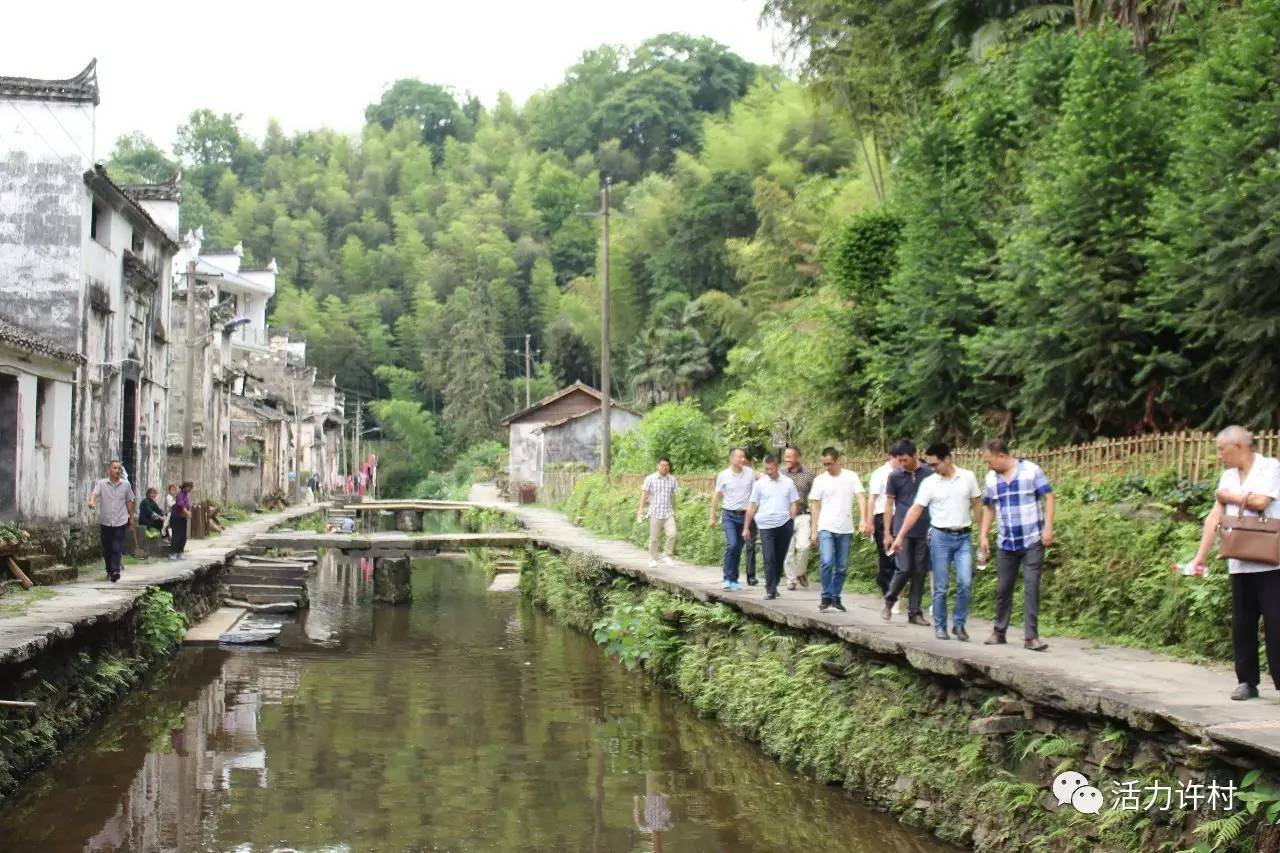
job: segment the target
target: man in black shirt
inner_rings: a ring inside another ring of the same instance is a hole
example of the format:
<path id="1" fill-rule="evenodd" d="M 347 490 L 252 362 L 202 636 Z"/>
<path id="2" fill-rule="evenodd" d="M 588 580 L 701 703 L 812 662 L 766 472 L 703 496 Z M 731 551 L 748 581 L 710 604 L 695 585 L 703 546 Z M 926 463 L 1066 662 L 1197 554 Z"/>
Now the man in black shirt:
<path id="1" fill-rule="evenodd" d="M 931 519 L 926 508 L 905 536 L 902 547 L 895 554 L 896 568 L 885 597 L 881 616 L 886 622 L 892 617 L 892 609 L 904 587 L 910 582 L 908 608 L 909 623 L 927 626 L 931 624 L 923 615 L 921 603 L 925 576 L 931 571 L 927 536 Z M 929 465 L 919 461 L 914 443 L 909 440 L 903 439 L 895 442 L 890 451 L 899 465 L 898 469 L 890 474 L 887 481 L 884 520 L 885 535 L 883 546 L 889 552 L 905 518 L 914 503 L 919 485 L 923 480 L 934 473 Z"/>

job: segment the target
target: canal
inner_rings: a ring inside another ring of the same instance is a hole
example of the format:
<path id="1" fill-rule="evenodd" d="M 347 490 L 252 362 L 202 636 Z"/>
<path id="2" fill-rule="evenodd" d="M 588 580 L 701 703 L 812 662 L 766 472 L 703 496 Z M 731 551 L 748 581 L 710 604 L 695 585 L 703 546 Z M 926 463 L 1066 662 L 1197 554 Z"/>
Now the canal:
<path id="1" fill-rule="evenodd" d="M 603 655 L 589 638 L 555 623 L 514 594 L 488 594 L 483 571 L 466 559 L 428 559 L 414 563 L 414 604 L 398 608 L 369 605 L 369 565 L 324 558 L 311 580 L 312 607 L 287 628 L 273 648 L 187 649 L 47 770 L 32 778 L 0 816 L 0 849 L 7 851 L 548 851 L 851 851 L 917 853 L 950 849 L 861 804 L 852 794 L 792 775 L 756 748 Z"/>

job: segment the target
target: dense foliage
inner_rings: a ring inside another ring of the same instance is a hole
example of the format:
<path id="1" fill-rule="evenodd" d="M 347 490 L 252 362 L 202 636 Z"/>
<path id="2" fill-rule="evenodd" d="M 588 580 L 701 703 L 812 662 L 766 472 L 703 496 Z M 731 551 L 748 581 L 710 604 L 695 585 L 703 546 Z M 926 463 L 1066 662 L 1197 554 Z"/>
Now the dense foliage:
<path id="1" fill-rule="evenodd" d="M 600 351 L 599 206 L 607 182 L 614 212 L 610 258 L 611 351 L 617 395 L 644 407 L 695 398 L 731 441 L 751 443 L 781 430 L 807 446 L 877 443 L 898 434 L 966 441 L 995 433 L 1045 443 L 1238 421 L 1261 427 L 1280 426 L 1280 391 L 1276 387 L 1275 218 L 1280 0 L 1047 4 L 844 0 L 768 0 L 764 14 L 783 26 L 801 57 L 802 83 L 751 65 L 714 41 L 676 34 L 586 51 L 561 82 L 519 106 L 503 95 L 491 107 L 422 81 L 399 80 L 369 107 L 358 139 L 323 129 L 287 136 L 273 123 L 259 140 L 244 132 L 236 117 L 198 109 L 179 131 L 175 150 L 184 168 L 183 227 L 203 225 L 210 243 L 243 242 L 250 263 L 276 257 L 282 273 L 272 321 L 309 336 L 311 359 L 345 386 L 387 400 L 373 414 L 412 457 L 404 490 L 475 441 L 496 438 L 499 419 L 523 404 L 526 335 L 533 355 L 532 397 L 573 381 L 597 382 Z M 123 177 L 159 177 L 174 165 L 144 137 L 121 138 L 112 161 Z"/>

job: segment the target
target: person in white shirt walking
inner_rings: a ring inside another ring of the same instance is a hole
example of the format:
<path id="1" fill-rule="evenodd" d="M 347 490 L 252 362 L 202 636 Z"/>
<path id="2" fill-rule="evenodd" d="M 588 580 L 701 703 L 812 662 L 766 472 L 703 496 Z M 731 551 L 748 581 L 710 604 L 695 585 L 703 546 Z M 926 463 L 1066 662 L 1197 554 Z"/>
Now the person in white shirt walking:
<path id="1" fill-rule="evenodd" d="M 878 559 L 876 581 L 882 595 L 886 595 L 896 569 L 896 560 L 885 550 L 884 517 L 888 477 L 900 467 L 892 454 L 887 454 L 886 461 L 871 473 L 868 484 L 869 498 L 872 502 L 873 530 Z"/>
<path id="2" fill-rule="evenodd" d="M 926 451 L 926 459 L 935 473 L 922 481 L 899 534 L 893 543 L 896 549 L 902 546 L 905 533 L 924 512 L 928 511 L 931 525 L 928 534 L 929 551 L 933 580 L 933 596 L 932 619 L 937 639 L 949 639 L 947 628 L 947 599 L 949 584 L 949 566 L 954 563 L 956 574 L 956 592 L 952 632 L 958 640 L 967 641 L 969 637 L 965 628 L 972 587 L 972 520 L 980 510 L 981 491 L 973 471 L 955 466 L 948 444 L 940 442 L 929 446 Z"/>
<path id="3" fill-rule="evenodd" d="M 841 468 L 839 451 L 831 446 L 822 451 L 821 457 L 824 471 L 815 478 L 809 494 L 809 507 L 813 520 L 811 542 L 819 547 L 821 594 L 819 610 L 824 611 L 831 607 L 844 612 L 841 595 L 847 572 L 848 553 L 854 529 L 853 510 L 857 506 L 859 529 L 866 535 L 872 530 L 866 515 L 867 509 L 861 480 L 855 472 Z"/>
<path id="4" fill-rule="evenodd" d="M 1280 565 L 1232 558 L 1227 561 L 1232 590 L 1232 620 L 1233 654 L 1238 685 L 1231 697 L 1234 701 L 1257 698 L 1260 678 L 1258 636 L 1258 621 L 1262 619 L 1269 674 L 1276 688 L 1280 691 Z M 1280 461 L 1254 451 L 1252 434 L 1241 426 L 1230 426 L 1217 435 L 1217 454 L 1225 469 L 1220 477 L 1214 507 L 1205 520 L 1199 549 L 1192 561 L 1192 569 L 1201 575 L 1207 570 L 1206 562 L 1223 516 L 1236 517 L 1246 512 L 1269 518 L 1280 518 Z"/>
<path id="5" fill-rule="evenodd" d="M 729 453 L 729 466 L 717 475 L 710 511 L 709 525 L 713 528 L 721 525 L 725 536 L 722 589 L 739 591 L 738 577 L 744 542 L 745 513 L 755 479 L 754 471 L 745 465 L 746 455 L 742 449 L 735 447 Z M 747 581 L 749 585 L 755 585 L 754 559 L 747 564 Z"/>
<path id="6" fill-rule="evenodd" d="M 670 565 L 674 554 L 677 532 L 674 505 L 675 494 L 678 489 L 677 481 L 671 473 L 671 463 L 667 457 L 660 457 L 656 473 L 649 474 L 643 482 L 640 506 L 637 513 L 637 522 L 647 515 L 649 522 L 648 547 L 651 567 L 657 565 L 660 535 L 665 534 L 665 545 L 662 559 L 665 564 Z"/>
<path id="7" fill-rule="evenodd" d="M 760 537 L 765 573 L 766 599 L 778 599 L 778 583 L 794 531 L 794 519 L 798 511 L 799 494 L 794 483 L 787 477 L 781 475 L 777 455 L 769 454 L 764 457 L 764 475 L 754 482 L 746 514 L 744 535 L 749 547 L 752 536 L 751 523 L 756 523 Z"/>
<path id="8" fill-rule="evenodd" d="M 88 509 L 98 511 L 101 544 L 106 571 L 109 579 L 113 583 L 119 581 L 121 575 L 125 532 L 135 528 L 135 509 L 136 497 L 130 484 L 123 476 L 123 468 L 119 460 L 112 460 L 108 466 L 108 476 L 96 482 L 88 499 Z"/>

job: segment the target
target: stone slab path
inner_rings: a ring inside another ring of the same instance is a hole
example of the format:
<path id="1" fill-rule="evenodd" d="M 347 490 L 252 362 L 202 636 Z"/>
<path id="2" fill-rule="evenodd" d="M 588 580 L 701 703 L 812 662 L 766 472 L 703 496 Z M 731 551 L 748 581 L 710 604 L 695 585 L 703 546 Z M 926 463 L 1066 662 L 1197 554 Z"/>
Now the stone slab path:
<path id="1" fill-rule="evenodd" d="M 454 550 L 483 547 L 509 548 L 527 544 L 530 536 L 522 532 L 464 533 L 433 534 L 385 532 L 362 534 L 318 533 L 307 531 L 264 533 L 253 539 L 255 546 L 284 549 L 325 547 L 348 551 L 372 551 Z"/>
<path id="2" fill-rule="evenodd" d="M 244 522 L 228 526 L 223 533 L 201 540 L 190 540 L 183 559 L 176 561 L 161 559 L 142 564 L 126 565 L 119 583 L 108 582 L 101 564 L 87 572 L 88 576 L 74 582 L 45 588 L 53 592 L 49 597 L 33 602 L 21 616 L 0 616 L 0 663 L 16 663 L 28 660 L 54 641 L 71 637 L 79 627 L 92 625 L 101 620 L 113 621 L 128 613 L 149 586 L 190 579 L 221 565 L 236 551 L 247 546 L 252 539 L 283 523 L 324 510 L 324 503 L 289 508 L 282 512 L 257 514 Z"/>
<path id="3" fill-rule="evenodd" d="M 1037 704 L 1064 711 L 1119 720 L 1140 729 L 1156 731 L 1168 726 L 1235 750 L 1242 750 L 1271 761 L 1280 761 L 1280 696 L 1267 684 L 1261 685 L 1261 698 L 1238 703 L 1228 698 L 1237 683 L 1229 667 L 1195 665 L 1150 652 L 1068 638 L 1046 637 L 1050 650 L 1038 653 L 1022 649 L 1020 626 L 1011 626 L 1008 646 L 984 646 L 981 641 L 992 631 L 988 621 L 971 618 L 967 626 L 974 641 L 936 640 L 931 628 L 907 624 L 905 614 L 886 623 L 880 618 L 881 599 L 867 595 L 844 595 L 848 613 L 818 611 L 818 585 L 795 591 L 782 590 L 780 599 L 766 602 L 762 585 L 731 592 L 720 589 L 721 568 L 679 561 L 650 568 L 647 551 L 627 542 L 605 539 L 571 523 L 563 514 L 549 509 L 500 502 L 491 485 L 481 483 L 470 494 L 474 502 L 514 513 L 537 544 L 557 550 L 590 553 L 619 571 L 660 588 L 733 607 L 746 614 L 796 629 L 830 634 L 877 655 L 906 662 L 918 670 L 1007 686 Z"/>
<path id="4" fill-rule="evenodd" d="M 189 628 L 184 637 L 183 643 L 187 645 L 216 644 L 222 635 L 233 628 L 248 611 L 244 608 L 223 606 L 218 608 L 207 616 L 199 623 Z"/>

